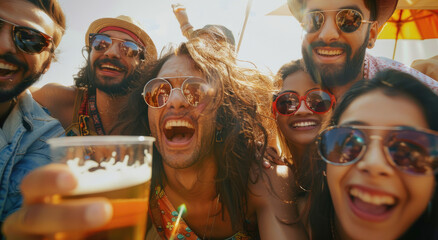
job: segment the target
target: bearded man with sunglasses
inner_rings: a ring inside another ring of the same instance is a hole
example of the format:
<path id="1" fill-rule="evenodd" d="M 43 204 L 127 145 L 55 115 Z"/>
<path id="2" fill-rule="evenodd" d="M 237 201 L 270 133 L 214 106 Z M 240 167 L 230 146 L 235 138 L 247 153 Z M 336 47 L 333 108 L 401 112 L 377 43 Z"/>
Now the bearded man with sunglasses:
<path id="1" fill-rule="evenodd" d="M 379 30 L 390 17 L 395 10 L 398 0 L 288 0 L 288 6 L 293 15 L 302 24 L 305 34 L 302 45 L 302 54 L 307 70 L 311 75 L 313 80 L 331 91 L 338 98 L 355 82 L 363 78 L 370 79 L 374 77 L 377 72 L 389 68 L 396 69 L 413 75 L 438 93 L 438 83 L 431 78 L 407 66 L 389 59 L 374 57 L 366 53 L 366 49 L 374 46 Z"/>
<path id="2" fill-rule="evenodd" d="M 95 20 L 89 27 L 85 36 L 86 49 L 88 54 L 86 65 L 81 69 L 75 78 L 75 86 L 67 87 L 57 84 L 48 84 L 32 94 L 41 105 L 45 106 L 54 117 L 58 119 L 66 130 L 66 136 L 105 135 L 111 130 L 119 112 L 126 100 L 133 83 L 139 78 L 141 68 L 148 62 L 156 59 L 157 53 L 154 43 L 144 29 L 132 18 L 123 15 L 115 18 L 104 18 Z"/>
<path id="3" fill-rule="evenodd" d="M 54 56 L 54 51 L 60 42 L 65 28 L 65 18 L 57 0 L 1 0 L 0 6 L 0 150 L 0 226 L 8 215 L 17 210 L 22 205 L 22 198 L 19 185 L 26 174 L 33 169 L 51 162 L 49 155 L 49 147 L 45 140 L 54 137 L 60 137 L 64 131 L 59 122 L 47 114 L 32 97 L 27 89 L 47 71 Z"/>

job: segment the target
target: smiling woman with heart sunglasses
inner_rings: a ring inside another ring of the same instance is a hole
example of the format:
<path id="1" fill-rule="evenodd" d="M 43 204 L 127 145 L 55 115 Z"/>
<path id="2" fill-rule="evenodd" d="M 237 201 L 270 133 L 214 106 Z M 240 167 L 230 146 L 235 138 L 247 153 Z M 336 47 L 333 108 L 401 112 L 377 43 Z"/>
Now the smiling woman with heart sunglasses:
<path id="1" fill-rule="evenodd" d="M 410 75 L 393 70 L 381 73 L 371 80 L 363 80 L 354 85 L 345 95 L 335 110 L 331 120 L 332 126 L 324 130 L 317 139 L 317 151 L 322 159 L 315 162 L 314 180 L 310 202 L 309 224 L 312 230 L 311 234 L 314 239 L 360 239 L 365 236 L 369 239 L 436 239 L 438 235 L 437 183 L 438 171 L 438 107 L 438 97 L 427 87 Z"/>

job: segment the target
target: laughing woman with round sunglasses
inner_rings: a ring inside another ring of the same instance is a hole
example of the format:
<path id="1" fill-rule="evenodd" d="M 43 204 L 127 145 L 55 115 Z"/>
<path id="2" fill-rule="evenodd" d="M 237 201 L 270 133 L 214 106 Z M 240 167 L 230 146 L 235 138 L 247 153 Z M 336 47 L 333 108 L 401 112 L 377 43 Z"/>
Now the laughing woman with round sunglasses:
<path id="1" fill-rule="evenodd" d="M 393 70 L 378 73 L 375 79 L 367 81 L 363 80 L 354 85 L 346 94 L 335 110 L 331 120 L 332 126 L 324 130 L 318 137 L 317 146 L 321 160 L 315 162 L 314 182 L 312 186 L 309 220 L 313 239 L 438 239 L 437 183 L 438 163 L 438 97 L 427 87 L 410 75 Z"/>

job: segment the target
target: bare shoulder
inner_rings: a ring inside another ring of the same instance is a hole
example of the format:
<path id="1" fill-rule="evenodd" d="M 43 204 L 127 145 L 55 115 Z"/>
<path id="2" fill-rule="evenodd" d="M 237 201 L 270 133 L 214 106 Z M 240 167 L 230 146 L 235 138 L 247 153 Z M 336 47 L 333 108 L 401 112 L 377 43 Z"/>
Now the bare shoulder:
<path id="1" fill-rule="evenodd" d="M 60 84 L 54 83 L 49 83 L 38 89 L 35 88 L 31 89 L 32 95 L 34 99 L 42 105 L 47 107 L 53 104 L 66 104 L 73 103 L 75 98 L 77 88 L 72 86 L 65 86 Z"/>
<path id="2" fill-rule="evenodd" d="M 64 86 L 56 83 L 47 84 L 39 89 L 31 89 L 32 95 L 35 100 L 36 101 L 50 112 L 50 115 L 59 120 L 64 128 L 66 128 L 71 125 L 74 114 L 74 109 L 76 96 L 77 92 L 77 88 L 72 86 Z"/>
<path id="3" fill-rule="evenodd" d="M 253 167 L 251 170 L 251 179 L 255 181 L 250 181 L 249 185 L 250 195 L 255 195 L 255 199 L 263 202 L 273 198 L 277 198 L 283 200 L 287 202 L 294 201 L 295 197 L 295 180 L 293 172 L 288 166 L 284 165 L 275 165 L 268 169 L 260 169 Z"/>
<path id="4" fill-rule="evenodd" d="M 248 186 L 249 192 L 248 199 L 249 209 L 256 212 L 260 235 L 262 239 L 308 239 L 307 234 L 300 220 L 297 207 L 297 200 L 295 191 L 296 187 L 293 172 L 288 166 L 282 165 L 277 165 L 268 169 L 252 168 L 251 173 L 251 179 L 258 177 L 257 181 L 250 181 Z"/>

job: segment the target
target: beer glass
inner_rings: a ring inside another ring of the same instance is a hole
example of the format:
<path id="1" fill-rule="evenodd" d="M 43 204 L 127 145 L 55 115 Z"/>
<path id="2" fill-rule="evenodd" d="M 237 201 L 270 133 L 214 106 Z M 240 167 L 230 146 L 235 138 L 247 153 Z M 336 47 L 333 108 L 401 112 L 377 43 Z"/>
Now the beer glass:
<path id="1" fill-rule="evenodd" d="M 105 197 L 109 199 L 113 208 L 113 216 L 109 223 L 100 228 L 85 233 L 71 232 L 62 232 L 55 234 L 54 239 L 62 239 L 125 240 L 131 240 L 144 239 L 146 232 L 146 222 L 149 202 L 150 182 L 152 171 L 152 149 L 154 138 L 138 136 L 87 136 L 85 137 L 71 137 L 51 139 L 49 141 L 52 156 L 55 162 L 66 164 L 78 180 L 78 187 L 68 195 L 57 195 L 52 197 L 52 203 L 58 203 L 66 200 L 91 197 Z"/>

